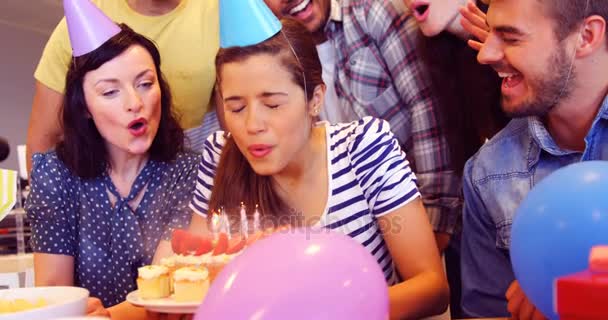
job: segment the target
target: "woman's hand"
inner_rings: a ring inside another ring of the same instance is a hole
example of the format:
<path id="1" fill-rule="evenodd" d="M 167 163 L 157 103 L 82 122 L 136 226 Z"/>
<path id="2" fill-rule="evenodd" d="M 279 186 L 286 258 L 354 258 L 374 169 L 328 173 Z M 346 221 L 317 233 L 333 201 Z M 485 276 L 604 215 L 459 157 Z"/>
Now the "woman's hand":
<path id="1" fill-rule="evenodd" d="M 421 200 L 418 198 L 392 212 L 378 218 L 379 227 L 397 269 L 405 281 L 390 287 L 389 292 L 391 319 L 418 319 L 445 312 L 449 301 L 449 290 L 447 281 L 429 220 Z"/>
<path id="2" fill-rule="evenodd" d="M 100 299 L 96 298 L 88 298 L 87 303 L 87 308 L 86 310 L 87 316 L 95 316 L 110 317 L 110 313 L 103 305 Z"/>
<path id="3" fill-rule="evenodd" d="M 476 4 L 469 0 L 466 5 L 460 8 L 460 12 L 463 18 L 459 21 L 464 29 L 478 39 L 478 41 L 474 40 L 468 40 L 468 44 L 473 50 L 479 51 L 485 42 L 488 36 L 489 32 L 489 27 L 486 22 L 486 14 L 477 7 Z"/>

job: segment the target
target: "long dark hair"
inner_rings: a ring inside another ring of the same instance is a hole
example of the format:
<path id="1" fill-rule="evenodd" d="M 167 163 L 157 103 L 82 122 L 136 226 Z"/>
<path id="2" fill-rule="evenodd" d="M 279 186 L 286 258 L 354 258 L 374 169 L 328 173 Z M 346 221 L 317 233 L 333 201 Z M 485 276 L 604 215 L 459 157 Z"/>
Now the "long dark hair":
<path id="1" fill-rule="evenodd" d="M 236 207 L 242 202 L 249 208 L 259 206 L 260 213 L 267 218 L 271 218 L 277 221 L 288 217 L 289 207 L 286 203 L 277 193 L 271 177 L 256 174 L 232 138 L 228 137 L 226 144 L 223 149 L 214 179 L 214 185 L 209 203 L 210 210 L 217 209 L 224 207 L 228 209 Z M 259 44 L 243 47 L 233 47 L 220 49 L 216 57 L 216 68 L 218 76 L 218 83 L 221 83 L 222 67 L 228 63 L 241 62 L 252 56 L 263 54 L 267 54 L 279 57 L 282 65 L 290 72 L 293 81 L 303 89 L 306 87 L 307 99 L 312 99 L 314 88 L 323 83 L 321 75 L 321 64 L 311 35 L 303 25 L 293 19 L 285 18 L 281 20 L 283 30 L 271 38 Z"/>
<path id="2" fill-rule="evenodd" d="M 466 161 L 480 148 L 486 138 L 490 138 L 506 125 L 508 119 L 500 109 L 501 81 L 492 67 L 479 64 L 476 59 L 476 52 L 467 46 L 465 41 L 447 31 L 443 32 L 433 37 L 420 36 L 418 43 L 419 50 L 431 76 L 433 91 L 438 97 L 440 109 L 440 119 L 442 126 L 445 130 L 450 149 L 451 162 L 454 170 L 461 175 Z M 488 9 L 484 5 L 478 2 L 479 6 L 483 9 Z"/>
<path id="3" fill-rule="evenodd" d="M 146 49 L 153 59 L 161 92 L 161 116 L 158 131 L 149 150 L 150 159 L 160 161 L 167 162 L 175 159 L 178 152 L 183 151 L 184 147 L 184 134 L 175 116 L 172 112 L 172 100 L 169 87 L 162 75 L 160 67 L 161 63 L 160 55 L 154 43 L 145 37 L 135 32 L 125 24 L 120 24 L 121 31 L 94 51 L 72 59 L 66 78 L 65 96 L 62 107 L 62 115 L 63 139 L 57 144 L 56 151 L 58 157 L 73 173 L 82 178 L 89 179 L 101 176 L 108 169 L 109 163 L 108 155 L 104 141 L 93 121 L 88 116 L 88 110 L 83 89 L 84 76 L 90 71 L 95 70 L 121 54 L 131 46 L 138 45 Z"/>

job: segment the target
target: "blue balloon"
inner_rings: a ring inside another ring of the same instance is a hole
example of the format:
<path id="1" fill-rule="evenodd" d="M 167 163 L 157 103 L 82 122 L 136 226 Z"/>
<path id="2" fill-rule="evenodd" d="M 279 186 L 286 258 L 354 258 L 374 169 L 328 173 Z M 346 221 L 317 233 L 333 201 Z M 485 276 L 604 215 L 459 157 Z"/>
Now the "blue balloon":
<path id="1" fill-rule="evenodd" d="M 511 229 L 511 260 L 515 275 L 522 289 L 534 305 L 550 319 L 558 319 L 553 307 L 553 285 L 556 278 L 587 269 L 588 265 L 588 256 L 593 245 L 608 244 L 608 161 L 586 161 L 567 166 L 556 171 L 544 179 L 530 191 L 518 209 Z"/>

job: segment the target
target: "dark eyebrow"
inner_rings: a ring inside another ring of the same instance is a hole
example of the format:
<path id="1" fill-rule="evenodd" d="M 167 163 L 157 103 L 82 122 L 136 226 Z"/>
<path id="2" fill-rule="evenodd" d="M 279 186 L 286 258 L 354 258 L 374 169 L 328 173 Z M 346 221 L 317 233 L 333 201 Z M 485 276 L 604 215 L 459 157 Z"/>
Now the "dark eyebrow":
<path id="1" fill-rule="evenodd" d="M 504 26 L 498 26 L 493 28 L 495 32 L 510 34 L 520 36 L 524 36 L 527 34 L 515 27 L 502 25 Z"/>
<path id="2" fill-rule="evenodd" d="M 283 92 L 263 92 L 263 93 L 259 95 L 259 97 L 266 98 L 278 95 L 283 96 L 288 96 L 288 94 Z M 238 96 L 232 96 L 224 99 L 225 102 L 232 101 L 237 101 L 242 100 L 242 97 Z"/>
<path id="3" fill-rule="evenodd" d="M 226 102 L 231 101 L 238 101 L 242 100 L 242 97 L 236 96 L 232 96 L 230 97 L 224 98 L 225 103 Z"/>
<path id="4" fill-rule="evenodd" d="M 286 96 L 288 96 L 288 94 L 283 92 L 265 92 L 260 95 L 262 97 L 269 97 L 277 95 Z"/>
<path id="5" fill-rule="evenodd" d="M 139 73 L 136 77 L 136 79 L 138 79 L 142 77 L 148 73 L 152 73 L 152 70 L 151 69 L 147 69 Z"/>
<path id="6" fill-rule="evenodd" d="M 119 82 L 119 80 L 114 78 L 104 78 L 106 79 L 101 79 L 96 82 L 95 85 L 99 84 L 101 82 L 108 82 L 115 83 Z M 137 74 L 137 75 L 135 79 L 138 79 L 142 77 L 148 73 L 153 71 L 151 69 L 147 69 Z"/>

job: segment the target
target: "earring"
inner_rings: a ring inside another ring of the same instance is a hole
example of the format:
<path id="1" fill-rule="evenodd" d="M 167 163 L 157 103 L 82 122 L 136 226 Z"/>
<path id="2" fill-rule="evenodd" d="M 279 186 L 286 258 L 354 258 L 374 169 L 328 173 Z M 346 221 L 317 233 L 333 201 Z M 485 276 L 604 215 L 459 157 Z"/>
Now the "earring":
<path id="1" fill-rule="evenodd" d="M 314 114 L 317 115 L 319 113 L 319 109 L 320 108 L 316 107 L 313 109 Z"/>

